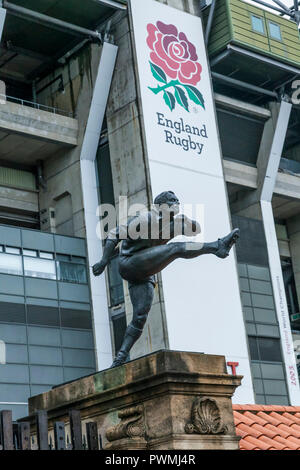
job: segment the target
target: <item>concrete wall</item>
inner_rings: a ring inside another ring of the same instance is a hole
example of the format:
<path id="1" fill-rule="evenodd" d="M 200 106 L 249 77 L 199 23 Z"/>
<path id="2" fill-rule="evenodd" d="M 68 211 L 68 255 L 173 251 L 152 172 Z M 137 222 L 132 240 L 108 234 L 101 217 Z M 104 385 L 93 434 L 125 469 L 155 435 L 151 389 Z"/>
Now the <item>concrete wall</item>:
<path id="1" fill-rule="evenodd" d="M 287 220 L 287 225 L 288 233 L 290 244 L 290 251 L 291 255 L 294 274 L 297 293 L 299 305 L 300 305 L 300 216 L 298 215 Z"/>
<path id="2" fill-rule="evenodd" d="M 152 196 L 149 184 L 141 126 L 141 117 L 138 102 L 138 96 L 131 40 L 127 16 L 122 15 L 114 26 L 112 33 L 119 48 L 117 62 L 108 103 L 107 112 L 108 137 L 109 141 L 115 201 L 118 209 L 120 196 L 128 196 L 128 206 L 136 203 L 148 205 L 152 202 Z M 142 336 L 132 350 L 131 359 L 168 346 L 164 316 L 162 287 L 155 289 L 155 297 L 148 321 Z M 127 283 L 124 282 L 125 301 L 127 322 L 131 322 L 132 308 L 129 296 Z"/>
<path id="3" fill-rule="evenodd" d="M 40 207 L 44 214 L 45 222 L 41 228 L 46 231 L 50 230 L 66 235 L 85 236 L 85 229 L 83 213 L 84 209 L 81 190 L 80 159 L 81 148 L 90 107 L 95 79 L 101 54 L 101 46 L 97 44 L 87 44 L 70 62 L 63 67 L 56 70 L 54 76 L 63 75 L 65 89 L 65 93 L 61 93 L 57 90 L 59 81 L 39 95 L 37 99 L 45 104 L 58 107 L 75 113 L 79 124 L 77 147 L 69 150 L 62 149 L 45 161 L 43 170 L 46 188 L 41 190 L 40 197 Z M 55 219 L 51 221 L 49 209 L 54 209 Z M 49 83 L 53 77 L 49 76 L 44 82 Z"/>

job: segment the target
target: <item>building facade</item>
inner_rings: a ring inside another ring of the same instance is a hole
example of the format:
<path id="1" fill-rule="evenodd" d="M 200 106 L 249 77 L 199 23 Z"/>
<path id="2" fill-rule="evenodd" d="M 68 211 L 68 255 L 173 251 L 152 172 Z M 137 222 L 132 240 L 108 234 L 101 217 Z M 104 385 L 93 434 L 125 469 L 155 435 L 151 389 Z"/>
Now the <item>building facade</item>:
<path id="1" fill-rule="evenodd" d="M 225 262 L 204 256 L 190 262 L 178 261 L 158 276 L 154 302 L 143 334 L 132 350 L 131 359 L 165 348 L 225 355 L 229 370 L 245 376 L 233 399 L 238 403 L 299 405 L 300 393 L 297 371 L 300 358 L 300 151 L 299 96 L 296 83 L 300 68 L 300 41 L 297 21 L 239 0 L 205 2 L 177 0 L 146 0 L 140 10 L 137 1 L 86 0 L 84 7 L 79 0 L 52 2 L 47 6 L 20 0 L 13 3 L 3 2 L 1 12 L 0 115 L 0 338 L 6 344 L 6 363 L 0 366 L 0 408 L 14 408 L 16 416 L 24 415 L 27 398 L 57 384 L 109 367 L 132 315 L 127 285 L 119 276 L 117 257 L 112 259 L 105 275 L 94 279 L 90 267 L 101 258 L 103 243 L 99 238 L 99 204 L 112 204 L 118 212 L 125 196 L 128 206 L 143 204 L 149 208 L 157 192 L 172 189 L 184 204 L 202 204 L 201 221 L 205 242 L 223 236 L 231 225 L 240 227 L 241 237 L 236 249 Z M 205 99 L 205 108 L 194 102 L 189 109 L 169 109 L 160 95 L 149 94 L 149 61 L 144 50 L 148 33 L 142 26 L 165 18 L 165 22 L 184 28 L 196 44 L 202 67 L 201 92 Z M 181 120 L 192 119 L 205 145 L 202 156 L 196 156 L 193 147 L 164 151 L 159 142 L 164 120 Z M 156 120 L 148 124 L 152 112 Z"/>

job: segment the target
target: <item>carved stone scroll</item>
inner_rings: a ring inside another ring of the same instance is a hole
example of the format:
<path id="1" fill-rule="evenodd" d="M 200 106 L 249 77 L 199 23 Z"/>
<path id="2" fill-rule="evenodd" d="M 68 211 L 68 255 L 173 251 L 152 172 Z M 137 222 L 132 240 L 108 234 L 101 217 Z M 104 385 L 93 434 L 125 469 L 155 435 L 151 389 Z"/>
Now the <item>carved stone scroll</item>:
<path id="1" fill-rule="evenodd" d="M 109 442 L 125 438 L 144 437 L 145 435 L 145 429 L 143 411 L 143 406 L 139 405 L 134 407 L 129 408 L 119 411 L 118 416 L 122 421 L 115 426 L 111 427 L 106 431 L 106 436 Z"/>

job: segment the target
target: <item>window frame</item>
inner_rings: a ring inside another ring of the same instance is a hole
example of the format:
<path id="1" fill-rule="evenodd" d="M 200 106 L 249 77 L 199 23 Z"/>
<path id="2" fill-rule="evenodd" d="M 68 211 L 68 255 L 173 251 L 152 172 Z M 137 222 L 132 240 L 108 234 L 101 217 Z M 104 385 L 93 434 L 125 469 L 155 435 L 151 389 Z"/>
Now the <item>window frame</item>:
<path id="1" fill-rule="evenodd" d="M 261 16 L 259 16 L 253 13 L 250 13 L 251 24 L 251 28 L 254 33 L 259 34 L 265 37 L 267 37 L 267 32 L 265 22 L 265 18 Z M 254 18 L 258 20 L 261 20 L 263 28 L 263 32 L 255 29 L 253 20 Z"/>
<path id="2" fill-rule="evenodd" d="M 270 38 L 271 39 L 279 42 L 283 42 L 282 35 L 281 26 L 279 24 L 272 21 L 268 19 L 267 22 L 268 26 L 268 30 Z M 272 36 L 271 31 L 270 25 L 271 25 L 275 26 L 279 28 L 280 38 Z"/>

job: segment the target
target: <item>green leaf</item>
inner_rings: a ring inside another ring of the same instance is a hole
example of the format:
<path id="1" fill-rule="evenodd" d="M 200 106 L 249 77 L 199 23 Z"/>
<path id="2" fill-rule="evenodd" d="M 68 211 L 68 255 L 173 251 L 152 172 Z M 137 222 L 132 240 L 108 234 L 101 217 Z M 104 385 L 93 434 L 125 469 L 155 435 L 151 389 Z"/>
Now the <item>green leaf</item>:
<path id="1" fill-rule="evenodd" d="M 176 101 L 174 96 L 171 92 L 165 91 L 163 97 L 165 102 L 172 112 L 175 107 Z"/>
<path id="2" fill-rule="evenodd" d="M 189 112 L 189 107 L 187 98 L 185 93 L 182 89 L 177 86 L 175 86 L 175 97 L 179 105 L 183 107 L 185 110 Z"/>
<path id="3" fill-rule="evenodd" d="M 167 78 L 163 70 L 159 67 L 151 62 L 148 63 L 150 63 L 151 71 L 155 79 L 163 83 L 167 83 Z"/>
<path id="4" fill-rule="evenodd" d="M 205 102 L 203 96 L 198 89 L 190 85 L 183 85 L 187 92 L 189 97 L 192 101 L 198 105 L 202 106 L 205 110 Z"/>

